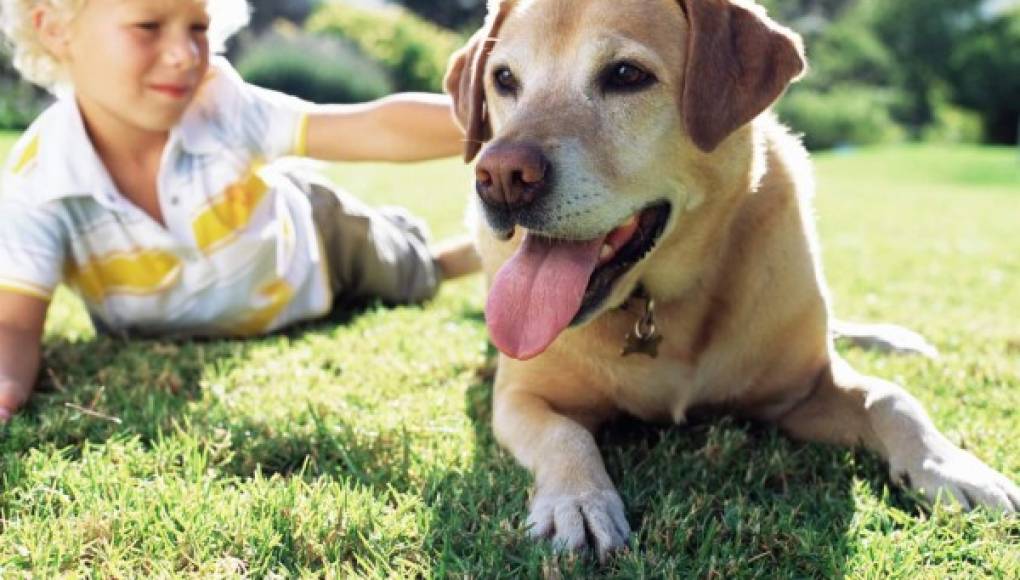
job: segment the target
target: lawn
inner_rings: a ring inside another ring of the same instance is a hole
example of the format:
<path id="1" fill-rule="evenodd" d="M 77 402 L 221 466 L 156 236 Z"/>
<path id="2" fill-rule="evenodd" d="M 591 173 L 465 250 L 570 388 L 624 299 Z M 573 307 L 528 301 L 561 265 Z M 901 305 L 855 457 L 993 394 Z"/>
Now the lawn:
<path id="1" fill-rule="evenodd" d="M 625 423 L 601 433 L 604 454 L 636 530 L 632 549 L 602 567 L 585 558 L 556 557 L 522 532 L 530 476 L 493 442 L 489 424 L 493 351 L 486 342 L 481 279 L 450 284 L 426 307 L 374 309 L 259 340 L 192 343 L 122 342 L 95 337 L 78 302 L 61 292 L 47 324 L 43 383 L 27 409 L 0 433 L 0 575 L 190 575 L 430 577 L 716 577 L 1015 578 L 1020 576 L 1020 519 L 923 507 L 910 495 L 889 487 L 882 465 L 868 453 L 791 442 L 769 427 L 728 420 L 701 423 L 683 429 Z M 905 146 L 817 156 L 817 212 L 836 312 L 848 319 L 899 322 L 921 331 L 943 351 L 940 361 L 892 357 L 850 350 L 845 353 L 860 368 L 904 383 L 924 402 L 944 432 L 1017 481 L 1020 477 L 1020 245 L 1020 159 L 1012 149 Z M 335 180 L 375 203 L 401 203 L 426 216 L 440 237 L 460 231 L 471 172 L 454 160 L 407 167 L 360 165 L 329 167 Z M 0 153 L 10 147 L 10 136 L 0 139 Z"/>

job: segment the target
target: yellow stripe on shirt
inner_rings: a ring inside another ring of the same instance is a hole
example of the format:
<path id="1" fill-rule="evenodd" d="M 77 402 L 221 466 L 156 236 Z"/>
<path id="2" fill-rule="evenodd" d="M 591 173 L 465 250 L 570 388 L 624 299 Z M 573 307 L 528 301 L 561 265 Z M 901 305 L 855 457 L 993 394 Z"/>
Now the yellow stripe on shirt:
<path id="1" fill-rule="evenodd" d="M 48 301 L 52 298 L 52 292 L 40 286 L 23 281 L 6 278 L 0 279 L 0 291 L 10 292 L 21 295 L 40 299 Z"/>
<path id="2" fill-rule="evenodd" d="M 297 156 L 307 156 L 307 144 L 309 117 L 309 114 L 305 113 L 300 116 L 295 136 L 294 150 L 293 154 Z"/>
<path id="3" fill-rule="evenodd" d="M 255 165 L 242 180 L 229 186 L 218 200 L 199 214 L 192 222 L 192 228 L 197 246 L 206 254 L 212 253 L 231 240 L 248 225 L 256 209 L 267 193 L 268 186 L 258 173 Z"/>
<path id="4" fill-rule="evenodd" d="M 36 135 L 31 139 L 22 152 L 20 157 L 17 162 L 13 165 L 12 170 L 13 174 L 19 174 L 37 157 L 39 149 L 39 135 Z"/>
<path id="5" fill-rule="evenodd" d="M 251 168 L 245 177 L 225 190 L 219 200 L 207 208 L 192 221 L 192 231 L 195 236 L 195 243 L 205 254 L 210 254 L 235 238 L 248 224 L 269 188 L 258 174 L 258 165 Z"/>
<path id="6" fill-rule="evenodd" d="M 260 288 L 259 295 L 268 302 L 265 306 L 251 312 L 240 321 L 229 328 L 232 333 L 242 336 L 252 336 L 265 333 L 277 318 L 290 303 L 296 294 L 294 290 L 285 280 L 279 279 Z"/>
<path id="7" fill-rule="evenodd" d="M 67 274 L 69 282 L 78 289 L 86 300 L 94 303 L 100 302 L 110 295 L 122 294 L 143 295 L 158 293 L 173 285 L 179 277 L 181 270 L 181 261 L 171 253 L 156 250 L 114 254 L 80 265 L 74 264 L 70 266 Z"/>

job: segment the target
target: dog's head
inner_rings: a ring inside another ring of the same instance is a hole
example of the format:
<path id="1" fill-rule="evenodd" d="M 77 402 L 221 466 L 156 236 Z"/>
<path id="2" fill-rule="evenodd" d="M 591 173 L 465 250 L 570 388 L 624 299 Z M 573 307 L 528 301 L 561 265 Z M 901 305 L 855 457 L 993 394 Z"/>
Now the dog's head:
<path id="1" fill-rule="evenodd" d="M 445 83 L 467 137 L 466 160 L 476 158 L 477 200 L 495 237 L 521 239 L 518 250 L 494 278 L 486 312 L 494 342 L 508 355 L 527 359 L 543 351 L 569 324 L 581 324 L 626 298 L 640 280 L 643 267 L 664 236 L 669 236 L 683 213 L 693 211 L 710 193 L 691 186 L 716 160 L 722 168 L 751 148 L 744 127 L 765 110 L 804 69 L 801 42 L 795 34 L 771 21 L 760 7 L 742 0 L 491 0 L 486 23 L 452 60 Z"/>

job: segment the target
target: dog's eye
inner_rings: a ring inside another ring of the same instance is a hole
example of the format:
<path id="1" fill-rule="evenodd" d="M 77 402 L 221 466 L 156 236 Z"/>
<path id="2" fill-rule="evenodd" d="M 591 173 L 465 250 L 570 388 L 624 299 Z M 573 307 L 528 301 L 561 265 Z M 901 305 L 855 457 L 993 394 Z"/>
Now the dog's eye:
<path id="1" fill-rule="evenodd" d="M 519 88 L 519 83 L 517 79 L 510 69 L 506 67 L 499 67 L 494 72 L 494 81 L 496 86 L 499 91 L 505 94 L 515 94 Z"/>
<path id="2" fill-rule="evenodd" d="M 656 79 L 653 75 L 635 64 L 628 62 L 618 62 L 607 68 L 602 77 L 602 83 L 605 90 L 625 91 L 642 89 L 654 83 Z"/>

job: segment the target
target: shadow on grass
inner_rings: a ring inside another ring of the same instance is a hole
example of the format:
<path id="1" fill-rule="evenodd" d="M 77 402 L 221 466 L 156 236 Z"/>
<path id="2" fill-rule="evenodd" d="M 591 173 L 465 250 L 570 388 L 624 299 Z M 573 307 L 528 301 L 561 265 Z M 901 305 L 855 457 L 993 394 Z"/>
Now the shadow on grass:
<path id="1" fill-rule="evenodd" d="M 653 425 L 634 419 L 622 419 L 601 430 L 597 438 L 609 472 L 624 501 L 634 532 L 630 549 L 602 565 L 585 556 L 554 555 L 547 542 L 531 542 L 523 529 L 532 477 L 495 443 L 490 429 L 493 360 L 464 398 L 466 410 L 474 425 L 476 445 L 472 468 L 468 473 L 444 475 L 430 486 L 448 490 L 431 504 L 434 511 L 433 541 L 443 561 L 442 568 L 456 575 L 472 575 L 484 570 L 487 576 L 524 577 L 546 576 L 582 578 L 605 577 L 842 577 L 855 548 L 849 531 L 856 512 L 853 487 L 859 482 L 904 511 L 917 511 L 912 499 L 895 491 L 889 496 L 884 466 L 871 454 L 828 446 L 793 442 L 772 427 L 721 416 L 705 417 L 683 427 Z"/>
<path id="2" fill-rule="evenodd" d="M 598 435 L 609 472 L 620 492 L 635 532 L 631 549 L 601 566 L 587 557 L 553 556 L 547 544 L 528 541 L 524 527 L 531 476 L 494 442 L 490 427 L 495 354 L 491 349 L 463 401 L 474 432 L 474 450 L 467 466 L 439 465 L 416 456 L 405 429 L 364 432 L 339 417 L 310 407 L 287 424 L 259 422 L 250 418 L 209 417 L 193 404 L 204 396 L 203 378 L 210 364 L 220 375 L 248 362 L 249 352 L 263 340 L 182 342 L 98 340 L 83 342 L 56 342 L 47 346 L 45 387 L 5 434 L 0 446 L 9 455 L 40 445 L 68 448 L 73 458 L 85 442 L 101 443 L 115 435 L 136 435 L 146 445 L 181 423 L 193 426 L 197 437 L 206 437 L 213 428 L 228 430 L 234 456 L 215 468 L 224 476 L 246 479 L 259 475 L 345 480 L 375 489 L 420 495 L 430 518 L 422 547 L 437 570 L 453 576 L 530 577 L 547 575 L 573 577 L 841 577 L 855 549 L 848 531 L 855 515 L 854 487 L 859 480 L 881 497 L 887 484 L 882 466 L 871 456 L 832 447 L 792 443 L 772 428 L 724 417 L 701 420 L 684 428 L 648 425 L 635 420 L 617 421 Z M 358 315 L 349 313 L 288 331 L 290 337 L 327 330 Z M 117 418 L 120 423 L 84 415 L 67 404 Z M 909 499 L 894 493 L 891 500 L 907 511 L 917 510 Z"/>
<path id="3" fill-rule="evenodd" d="M 299 338 L 308 333 L 321 332 L 347 323 L 369 309 L 373 303 L 350 304 L 319 320 L 298 325 L 264 337 L 248 339 L 208 339 L 162 340 L 101 335 L 93 339 L 52 341 L 45 344 L 39 381 L 28 403 L 8 426 L 0 426 L 0 450 L 23 450 L 42 445 L 69 449 L 71 458 L 76 456 L 75 448 L 86 442 L 103 443 L 115 434 L 137 436 L 145 445 L 182 421 L 192 419 L 204 423 L 191 406 L 202 397 L 210 367 L 216 375 L 224 375 L 248 363 L 250 352 L 280 337 Z"/>
<path id="4" fill-rule="evenodd" d="M 41 445 L 59 448 L 79 446 L 85 442 L 100 443 L 117 433 L 137 434 L 143 441 L 150 441 L 184 414 L 191 401 L 201 397 L 201 379 L 207 365 L 230 365 L 232 360 L 243 359 L 248 346 L 239 342 L 175 342 L 140 340 L 127 341 L 108 337 L 73 342 L 59 341 L 46 344 L 40 381 L 27 405 L 6 429 L 2 446 L 11 449 L 26 449 Z"/>

